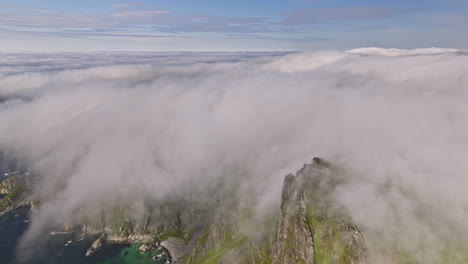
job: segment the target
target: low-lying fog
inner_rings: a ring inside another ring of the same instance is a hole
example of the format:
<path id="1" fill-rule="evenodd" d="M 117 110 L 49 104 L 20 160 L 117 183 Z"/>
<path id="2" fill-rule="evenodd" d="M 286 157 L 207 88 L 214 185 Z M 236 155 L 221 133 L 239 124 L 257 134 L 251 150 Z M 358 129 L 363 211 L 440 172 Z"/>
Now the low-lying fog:
<path id="1" fill-rule="evenodd" d="M 319 155 L 349 171 L 350 181 L 338 191 L 338 198 L 348 209 L 368 240 L 390 245 L 396 242 L 414 251 L 451 244 L 467 244 L 468 238 L 468 52 L 461 50 L 431 49 L 405 50 L 365 48 L 351 51 L 323 51 L 307 53 L 74 53 L 25 54 L 2 53 L 0 57 L 0 150 L 23 161 L 41 178 L 35 190 L 44 202 L 25 237 L 26 241 L 36 238 L 55 219 L 74 217 L 95 212 L 103 205 L 117 200 L 136 205 L 147 197 L 161 199 L 193 189 L 200 190 L 193 199 L 210 201 L 211 193 L 204 193 L 204 187 L 220 178 L 239 179 L 242 183 L 236 192 L 240 195 L 253 192 L 257 198 L 256 207 L 259 214 L 278 207 L 284 177 Z"/>

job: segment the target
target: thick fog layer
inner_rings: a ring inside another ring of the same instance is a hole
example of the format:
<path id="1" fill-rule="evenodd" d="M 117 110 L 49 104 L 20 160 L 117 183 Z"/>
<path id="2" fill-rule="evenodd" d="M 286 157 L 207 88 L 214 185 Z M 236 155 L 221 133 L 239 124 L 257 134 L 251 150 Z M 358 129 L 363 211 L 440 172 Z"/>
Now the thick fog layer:
<path id="1" fill-rule="evenodd" d="M 349 210 L 354 220 L 361 227 L 372 248 L 379 249 L 397 243 L 412 251 L 424 251 L 468 242 L 468 56 L 467 51 L 438 49 L 401 50 L 372 48 L 355 50 L 284 54 L 156 53 L 102 53 L 0 54 L 0 148 L 8 154 L 24 161 L 41 179 L 37 186 L 37 194 L 43 202 L 26 237 L 34 240 L 54 219 L 75 218 L 89 214 L 114 201 L 124 201 L 131 205 L 149 197 L 160 199 L 197 188 L 196 196 L 189 198 L 209 201 L 211 193 L 204 194 L 204 187 L 222 178 L 239 180 L 242 184 L 234 185 L 239 196 L 254 193 L 257 198 L 255 205 L 259 214 L 278 207 L 283 179 L 287 173 L 294 172 L 318 155 L 346 169 L 350 177 L 350 182 L 339 190 L 338 198 Z"/>

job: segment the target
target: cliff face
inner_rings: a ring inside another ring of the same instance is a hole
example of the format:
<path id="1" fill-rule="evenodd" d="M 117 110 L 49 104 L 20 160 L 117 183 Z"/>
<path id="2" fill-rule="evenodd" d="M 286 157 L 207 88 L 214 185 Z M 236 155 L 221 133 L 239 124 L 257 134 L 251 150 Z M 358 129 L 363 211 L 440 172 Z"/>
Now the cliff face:
<path id="1" fill-rule="evenodd" d="M 266 221 L 257 225 L 255 231 L 258 235 L 245 237 L 239 230 L 236 223 L 221 219 L 216 220 L 199 238 L 188 259 L 187 264 L 242 263 L 270 263 L 281 264 L 288 263 L 328 264 L 332 263 L 341 264 L 355 264 L 366 263 L 366 247 L 362 236 L 358 228 L 354 225 L 344 209 L 339 207 L 333 197 L 333 193 L 338 185 L 344 182 L 344 178 L 327 162 L 316 158 L 312 164 L 306 165 L 295 175 L 289 174 L 285 179 L 282 193 L 279 217 L 273 219 L 277 224 Z"/>
<path id="2" fill-rule="evenodd" d="M 295 176 L 291 174 L 285 178 L 282 194 L 281 210 L 277 233 L 272 242 L 273 252 L 273 263 L 315 263 L 315 258 L 313 234 L 309 220 L 303 190 L 297 181 Z"/>
<path id="3" fill-rule="evenodd" d="M 228 220 L 229 219 L 218 218 L 203 232 L 197 241 L 187 260 L 186 264 L 219 263 L 236 263 L 234 259 L 226 258 L 226 256 L 230 251 L 243 245 L 246 241 L 246 237 L 237 232 L 236 224 Z"/>
<path id="4" fill-rule="evenodd" d="M 296 175 L 296 179 L 299 183 L 299 187 L 300 191 L 303 195 L 306 206 L 308 221 L 314 237 L 315 259 L 317 264 L 326 263 L 336 263 L 351 264 L 366 263 L 367 255 L 367 251 L 364 239 L 359 229 L 352 221 L 345 208 L 341 207 L 335 200 L 335 191 L 338 186 L 346 182 L 346 178 L 338 169 L 331 166 L 328 162 L 315 158 L 313 163 L 309 165 L 305 165 Z"/>

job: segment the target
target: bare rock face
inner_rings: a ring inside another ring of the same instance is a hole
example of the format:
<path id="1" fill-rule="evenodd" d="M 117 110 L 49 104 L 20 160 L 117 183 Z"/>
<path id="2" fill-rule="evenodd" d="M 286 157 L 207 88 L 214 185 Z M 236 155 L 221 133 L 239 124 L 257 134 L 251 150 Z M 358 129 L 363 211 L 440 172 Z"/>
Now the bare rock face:
<path id="1" fill-rule="evenodd" d="M 234 224 L 226 219 L 222 218 L 217 218 L 201 235 L 198 240 L 187 261 L 187 264 L 194 264 L 203 263 L 206 261 L 213 261 L 211 263 L 219 263 L 215 260 L 221 260 L 224 254 L 226 253 L 240 242 L 242 242 L 242 238 L 236 237 L 236 228 Z"/>
<path id="2" fill-rule="evenodd" d="M 270 214 L 263 219 L 253 217 L 254 206 L 244 203 L 242 208 L 234 202 L 207 217 L 195 216 L 196 221 L 188 221 L 177 211 L 190 206 L 179 206 L 174 200 L 173 213 L 172 222 L 165 223 L 164 228 L 160 229 L 158 239 L 162 240 L 160 246 L 169 252 L 172 263 L 197 264 L 355 264 L 365 264 L 367 259 L 367 250 L 363 236 L 352 220 L 349 213 L 335 199 L 338 186 L 346 183 L 346 175 L 332 164 L 320 158 L 314 158 L 312 164 L 307 164 L 294 175 L 290 174 L 285 177 L 279 210 Z M 99 250 L 105 241 L 152 243 L 155 235 L 129 235 L 125 233 L 117 236 L 102 236 L 88 249 L 87 256 Z M 140 247 L 140 252 L 146 252 L 151 249 L 146 243 Z M 230 196 L 226 195 L 225 199 L 229 200 Z"/>
<path id="3" fill-rule="evenodd" d="M 282 194 L 280 216 L 277 228 L 272 237 L 270 246 L 271 250 L 270 255 L 273 263 L 344 264 L 362 264 L 367 263 L 367 250 L 364 239 L 359 229 L 353 222 L 345 208 L 341 207 L 334 197 L 337 186 L 346 183 L 346 175 L 332 164 L 320 158 L 314 158 L 312 164 L 307 164 L 294 175 L 290 174 L 285 177 Z"/>
<path id="4" fill-rule="evenodd" d="M 238 226 L 243 226 L 231 217 L 223 215 L 214 220 L 198 239 L 197 243 L 191 252 L 186 264 L 220 263 L 227 264 L 272 264 L 365 264 L 367 257 L 367 251 L 363 237 L 345 209 L 340 206 L 335 199 L 336 187 L 346 182 L 346 177 L 330 163 L 320 158 L 315 158 L 311 164 L 307 164 L 294 175 L 290 174 L 285 177 L 282 193 L 279 215 L 269 217 L 265 222 L 257 223 L 254 228 L 254 234 L 245 235 Z"/>
<path id="5" fill-rule="evenodd" d="M 183 261 L 183 257 L 189 255 L 190 253 L 190 249 L 191 245 L 190 241 L 187 243 L 183 240 L 179 238 L 175 238 L 171 237 L 166 240 L 161 242 L 161 246 L 166 249 L 169 253 L 173 263 L 177 264 L 178 263 L 184 263 Z"/>
<path id="6" fill-rule="evenodd" d="M 309 221 L 303 193 L 297 182 L 295 175 L 289 174 L 285 179 L 282 194 L 282 198 L 280 218 L 276 235 L 273 242 L 273 257 L 274 263 L 308 263 L 315 264 L 315 259 L 313 235 Z"/>

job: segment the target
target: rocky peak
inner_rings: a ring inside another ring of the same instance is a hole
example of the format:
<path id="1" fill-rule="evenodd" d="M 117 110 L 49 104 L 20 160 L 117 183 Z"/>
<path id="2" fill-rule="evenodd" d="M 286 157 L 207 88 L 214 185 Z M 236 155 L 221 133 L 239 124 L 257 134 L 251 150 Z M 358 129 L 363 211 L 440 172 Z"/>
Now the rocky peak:
<path id="1" fill-rule="evenodd" d="M 273 256 L 274 263 L 315 263 L 315 259 L 313 235 L 308 218 L 303 192 L 298 184 L 294 175 L 291 174 L 286 176 L 283 187 L 282 196 L 280 219 L 276 236 L 274 239 Z"/>
<path id="2" fill-rule="evenodd" d="M 275 264 L 293 263 L 322 264 L 361 264 L 366 263 L 366 248 L 362 234 L 347 213 L 345 209 L 340 206 L 334 198 L 334 193 L 339 185 L 346 182 L 346 177 L 332 164 L 322 158 L 314 158 L 312 164 L 307 164 L 294 175 L 290 174 L 285 177 L 281 197 L 281 203 L 278 217 L 273 215 L 264 221 L 255 224 L 256 234 L 244 235 L 239 227 L 243 225 L 232 217 L 237 212 L 233 211 L 228 214 L 222 214 L 212 221 L 198 238 L 187 259 L 187 264 L 195 263 L 200 264 L 214 263 Z"/>

